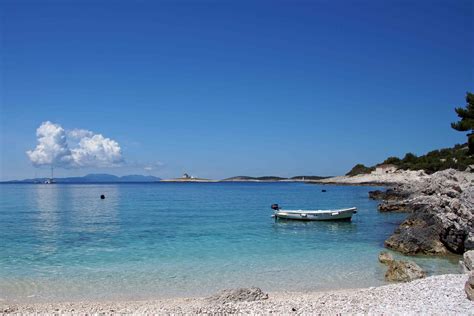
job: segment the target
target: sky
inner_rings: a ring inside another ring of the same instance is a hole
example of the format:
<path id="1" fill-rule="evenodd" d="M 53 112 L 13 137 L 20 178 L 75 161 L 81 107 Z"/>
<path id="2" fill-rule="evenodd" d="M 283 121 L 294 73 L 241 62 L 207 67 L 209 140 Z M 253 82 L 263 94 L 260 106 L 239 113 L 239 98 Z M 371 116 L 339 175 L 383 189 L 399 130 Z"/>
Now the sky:
<path id="1" fill-rule="evenodd" d="M 263 176 L 328 175 L 345 174 L 355 163 L 376 164 L 391 156 L 402 156 L 409 151 L 417 154 L 467 141 L 465 134 L 452 130 L 449 124 L 457 119 L 453 108 L 465 105 L 465 92 L 474 90 L 474 1 L 118 1 L 48 1 L 0 0 L 1 33 L 0 148 L 0 181 L 49 175 L 48 162 L 54 161 L 56 177 L 84 175 L 88 173 L 143 174 L 166 178 L 177 177 L 186 172 L 194 176 L 216 179 L 239 175 Z"/>

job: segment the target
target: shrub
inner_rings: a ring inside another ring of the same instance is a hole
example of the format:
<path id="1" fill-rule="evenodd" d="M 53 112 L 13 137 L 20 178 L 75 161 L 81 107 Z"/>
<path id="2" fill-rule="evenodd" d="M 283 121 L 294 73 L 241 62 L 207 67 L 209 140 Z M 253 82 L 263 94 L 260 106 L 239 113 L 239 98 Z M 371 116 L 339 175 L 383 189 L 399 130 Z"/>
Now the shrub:
<path id="1" fill-rule="evenodd" d="M 373 167 L 366 167 L 365 165 L 361 164 L 357 164 L 345 175 L 348 176 L 354 176 L 360 174 L 368 174 L 372 172 L 372 171 L 376 169 Z"/>

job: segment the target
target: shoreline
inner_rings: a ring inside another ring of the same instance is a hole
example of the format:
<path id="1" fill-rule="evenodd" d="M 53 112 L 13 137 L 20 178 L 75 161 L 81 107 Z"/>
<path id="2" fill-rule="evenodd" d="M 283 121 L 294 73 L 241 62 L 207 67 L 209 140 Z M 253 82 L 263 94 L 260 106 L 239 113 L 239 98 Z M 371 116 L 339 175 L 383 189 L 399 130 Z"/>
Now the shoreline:
<path id="1" fill-rule="evenodd" d="M 460 274 L 442 274 L 406 283 L 400 283 L 364 288 L 339 288 L 332 290 L 269 292 L 268 300 L 222 303 L 211 301 L 204 297 L 152 297 L 138 300 L 117 297 L 111 300 L 96 300 L 72 301 L 49 299 L 36 302 L 24 300 L 0 299 L 0 313 L 66 313 L 70 314 L 101 313 L 253 313 L 263 314 L 274 313 L 282 314 L 293 313 L 404 313 L 412 314 L 423 313 L 435 314 L 446 313 L 474 314 L 474 303 L 468 300 L 464 292 L 464 285 L 468 275 Z M 218 182 L 302 182 L 308 184 L 317 184 L 347 186 L 399 186 L 382 194 L 383 203 L 394 203 L 393 197 L 386 194 L 397 195 L 397 199 L 404 198 L 397 203 L 417 203 L 437 205 L 446 200 L 455 212 L 453 201 L 460 201 L 460 208 L 464 207 L 466 194 L 462 195 L 462 191 L 472 189 L 474 175 L 447 170 L 433 175 L 400 172 L 395 175 L 376 174 L 351 177 L 338 177 L 319 180 L 260 180 L 224 181 Z M 204 179 L 176 182 L 217 182 Z M 408 216 L 417 216 L 418 212 L 405 210 Z M 382 182 L 390 178 L 404 181 L 398 182 Z M 417 248 L 415 252 L 405 254 L 426 254 Z M 404 253 L 402 248 L 390 247 L 396 251 Z M 406 241 L 400 238 L 400 244 L 406 247 Z M 453 240 L 437 240 L 433 241 L 447 243 Z M 331 274 L 329 281 L 338 277 Z M 410 233 L 410 242 L 413 242 L 413 234 Z M 367 183 L 366 179 L 377 180 Z M 430 214 L 436 219 L 437 213 Z M 439 252 L 446 255 L 451 252 Z M 447 213 L 440 210 L 440 215 Z M 451 220 L 456 213 L 450 215 Z M 405 229 L 408 225 L 400 225 Z M 346 179 L 352 179 L 349 183 Z M 434 254 L 430 250 L 428 254 Z"/>
<path id="2" fill-rule="evenodd" d="M 288 178 L 280 178 L 276 177 L 264 179 L 255 178 L 237 177 L 219 180 L 199 178 L 185 178 L 163 179 L 158 182 L 170 182 L 191 183 L 195 182 L 204 183 L 298 183 L 315 184 L 334 185 L 357 186 L 384 186 L 388 187 L 397 185 L 423 181 L 431 177 L 423 171 L 402 170 L 400 169 L 393 172 L 387 173 L 380 173 L 374 172 L 367 174 L 360 174 L 352 176 L 343 176 L 323 177 L 318 179 Z"/>
<path id="3" fill-rule="evenodd" d="M 276 313 L 362 313 L 407 313 L 411 314 L 424 313 L 436 314 L 445 313 L 453 313 L 472 314 L 474 310 L 474 302 L 468 300 L 464 291 L 464 284 L 468 278 L 468 274 L 445 274 L 420 279 L 406 283 L 397 283 L 375 287 L 312 292 L 270 292 L 267 299 L 251 301 L 241 301 L 221 302 L 202 297 L 197 298 L 191 297 L 135 301 L 91 301 L 69 302 L 31 303 L 12 303 L 0 301 L 0 313 L 8 314 L 13 313 L 62 313 L 73 314 L 96 313 L 231 313 L 257 313 L 261 314 Z"/>
<path id="4" fill-rule="evenodd" d="M 329 181 L 323 182 L 319 182 L 319 180 L 315 181 L 305 181 L 305 183 L 310 184 L 316 184 L 332 186 L 367 186 L 378 187 L 376 186 L 385 187 L 391 187 L 395 186 L 399 184 L 398 182 L 353 182 L 355 183 L 347 182 L 339 182 L 335 181 L 331 182 Z"/>

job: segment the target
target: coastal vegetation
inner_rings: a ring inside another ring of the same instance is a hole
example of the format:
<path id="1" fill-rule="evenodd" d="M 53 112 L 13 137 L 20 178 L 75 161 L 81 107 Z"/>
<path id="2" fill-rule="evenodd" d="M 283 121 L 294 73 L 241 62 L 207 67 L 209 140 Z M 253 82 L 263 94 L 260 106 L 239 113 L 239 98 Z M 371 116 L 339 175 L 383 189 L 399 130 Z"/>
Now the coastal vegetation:
<path id="1" fill-rule="evenodd" d="M 454 109 L 460 119 L 458 122 L 451 123 L 452 128 L 458 131 L 465 132 L 470 132 L 467 134 L 468 138 L 468 142 L 469 154 L 474 155 L 474 94 L 467 92 L 466 95 L 466 100 L 467 104 L 466 104 L 465 108 L 459 107 Z"/>
<path id="2" fill-rule="evenodd" d="M 474 164 L 474 155 L 470 154 L 468 148 L 467 144 L 458 144 L 451 148 L 445 148 L 431 151 L 424 155 L 418 156 L 412 153 L 407 153 L 401 160 L 397 157 L 389 157 L 381 164 L 392 164 L 403 170 L 423 170 L 429 174 L 439 171 L 452 168 L 461 171 L 466 170 L 469 166 Z"/>
<path id="3" fill-rule="evenodd" d="M 354 176 L 360 174 L 368 174 L 375 170 L 375 167 L 368 167 L 363 164 L 356 164 L 347 174 L 346 172 L 346 176 Z"/>
<path id="4" fill-rule="evenodd" d="M 418 156 L 412 153 L 407 153 L 403 158 L 393 157 L 386 158 L 383 162 L 370 167 L 360 164 L 355 165 L 345 176 L 353 176 L 361 174 L 368 174 L 375 170 L 377 166 L 390 164 L 391 165 L 395 165 L 398 169 L 407 170 L 424 170 L 426 173 L 431 174 L 435 172 L 452 168 L 460 171 L 464 171 L 474 164 L 474 155 L 470 154 L 467 144 L 458 144 L 451 148 L 445 148 L 428 152 L 427 154 Z"/>
<path id="5" fill-rule="evenodd" d="M 461 171 L 468 170 L 472 172 L 472 167 L 474 164 L 474 93 L 466 92 L 466 108 L 460 107 L 454 109 L 460 119 L 458 122 L 451 123 L 451 127 L 457 131 L 468 132 L 468 142 L 464 144 L 457 144 L 451 148 L 444 148 L 431 151 L 424 155 L 418 156 L 413 153 L 406 153 L 403 158 L 395 157 L 390 157 L 375 166 L 369 167 L 362 164 L 355 165 L 345 176 L 353 176 L 361 174 L 368 174 L 375 170 L 376 167 L 382 165 L 393 165 L 402 170 L 423 170 L 430 175 L 435 172 L 452 168 Z"/>

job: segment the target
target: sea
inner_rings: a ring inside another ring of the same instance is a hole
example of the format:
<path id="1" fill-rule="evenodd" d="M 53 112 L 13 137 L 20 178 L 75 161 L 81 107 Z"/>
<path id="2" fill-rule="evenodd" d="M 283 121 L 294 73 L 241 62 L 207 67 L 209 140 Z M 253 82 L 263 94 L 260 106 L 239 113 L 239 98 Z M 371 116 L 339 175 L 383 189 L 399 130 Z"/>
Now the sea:
<path id="1" fill-rule="evenodd" d="M 207 296 L 223 289 L 256 286 L 266 291 L 317 291 L 367 287 L 383 285 L 386 267 L 378 262 L 378 255 L 383 249 L 383 242 L 405 218 L 407 214 L 377 212 L 377 201 L 368 199 L 368 192 L 376 187 L 323 185 L 299 183 L 261 183 L 234 182 L 222 183 L 50 184 L 0 184 L 0 301 L 15 302 L 134 300 L 179 297 Z M 350 222 L 308 222 L 277 220 L 271 217 L 273 203 L 277 203 L 284 209 L 328 209 L 358 207 L 358 212 Z M 438 258 L 417 256 L 409 259 L 415 261 L 430 275 L 458 272 L 457 257 Z"/>

